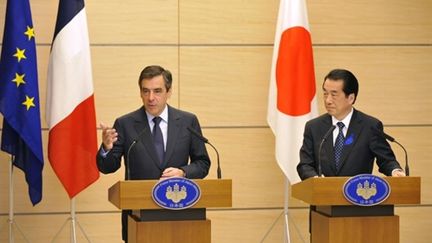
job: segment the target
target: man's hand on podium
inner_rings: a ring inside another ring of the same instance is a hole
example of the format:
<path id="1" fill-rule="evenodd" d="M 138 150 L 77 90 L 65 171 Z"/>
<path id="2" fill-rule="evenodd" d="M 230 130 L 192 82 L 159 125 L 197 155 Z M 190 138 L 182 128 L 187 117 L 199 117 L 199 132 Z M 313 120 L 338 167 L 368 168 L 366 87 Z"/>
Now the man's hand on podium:
<path id="1" fill-rule="evenodd" d="M 182 170 L 177 168 L 171 167 L 169 167 L 164 170 L 162 174 L 161 179 L 166 179 L 174 177 L 185 177 L 185 172 Z"/>

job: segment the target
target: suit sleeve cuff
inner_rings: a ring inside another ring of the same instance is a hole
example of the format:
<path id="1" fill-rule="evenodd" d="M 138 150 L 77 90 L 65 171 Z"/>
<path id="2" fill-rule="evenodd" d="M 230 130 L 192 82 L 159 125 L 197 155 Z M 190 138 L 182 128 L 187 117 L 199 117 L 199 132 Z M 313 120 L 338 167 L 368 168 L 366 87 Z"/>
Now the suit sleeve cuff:
<path id="1" fill-rule="evenodd" d="M 102 145 L 99 151 L 100 156 L 103 156 L 101 157 L 106 158 L 107 154 L 111 151 L 105 151 Z"/>

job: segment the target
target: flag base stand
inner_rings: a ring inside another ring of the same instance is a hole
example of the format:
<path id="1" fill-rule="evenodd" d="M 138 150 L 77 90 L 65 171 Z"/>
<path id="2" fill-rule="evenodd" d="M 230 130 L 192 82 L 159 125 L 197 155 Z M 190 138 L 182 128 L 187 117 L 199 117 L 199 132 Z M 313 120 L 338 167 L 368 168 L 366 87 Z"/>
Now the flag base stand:
<path id="1" fill-rule="evenodd" d="M 10 218 L 5 221 L 7 222 L 9 229 L 9 243 L 14 243 L 15 238 L 14 236 L 14 232 L 16 231 L 21 235 L 25 242 L 29 243 L 29 241 L 19 226 L 15 221 L 14 219 L 10 219 Z"/>
<path id="2" fill-rule="evenodd" d="M 77 225 L 81 232 L 89 243 L 91 243 L 91 242 L 88 236 L 78 221 L 76 217 L 75 204 L 75 198 L 71 198 L 71 213 L 69 218 L 67 218 L 59 230 L 54 237 L 51 242 L 54 243 L 59 235 L 68 223 L 70 223 L 70 231 L 71 229 L 70 241 L 71 243 L 75 243 L 77 242 L 76 231 L 76 227 Z"/>
<path id="3" fill-rule="evenodd" d="M 273 229 L 277 222 L 284 213 L 283 210 L 276 218 L 270 227 L 266 232 L 263 237 L 260 241 L 260 243 L 264 243 L 266 239 L 270 233 Z"/>
<path id="4" fill-rule="evenodd" d="M 288 222 L 289 217 L 288 212 L 288 206 L 289 194 L 288 190 L 290 182 L 289 181 L 287 177 L 286 176 L 285 191 L 285 196 L 284 211 L 279 214 L 272 224 L 263 237 L 260 242 L 261 243 L 265 242 L 265 240 L 278 221 L 283 214 L 284 216 L 284 242 L 286 243 L 290 243 L 289 220 Z"/>

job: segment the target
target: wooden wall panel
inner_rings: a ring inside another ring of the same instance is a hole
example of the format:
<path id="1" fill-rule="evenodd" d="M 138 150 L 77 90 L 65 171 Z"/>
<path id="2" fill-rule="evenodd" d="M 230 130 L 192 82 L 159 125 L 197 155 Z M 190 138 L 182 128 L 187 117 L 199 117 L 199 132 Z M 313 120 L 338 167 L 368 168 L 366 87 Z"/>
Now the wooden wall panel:
<path id="1" fill-rule="evenodd" d="M 325 76 L 331 69 L 338 68 L 345 68 L 351 70 L 356 76 L 360 83 L 358 99 L 356 102 L 355 107 L 365 112 L 378 117 L 386 124 L 432 124 L 432 76 L 429 70 L 432 65 L 432 48 L 428 47 L 373 47 L 365 46 L 363 47 L 318 47 L 314 48 L 314 53 L 316 68 L 317 92 L 319 96 L 320 108 L 321 113 L 325 113 L 322 98 L 322 81 Z"/>
<path id="2" fill-rule="evenodd" d="M 33 23 L 35 32 L 35 39 L 37 44 L 41 44 L 50 45 L 53 39 L 55 27 L 59 0 L 41 0 L 39 1 L 30 1 L 32 16 Z"/>
<path id="3" fill-rule="evenodd" d="M 308 14 L 311 27 L 312 37 L 314 44 L 390 44 L 410 44 L 417 43 L 430 44 L 432 39 L 432 18 L 429 17 L 432 6 L 432 2 L 428 0 L 417 0 L 413 1 L 395 0 L 382 0 L 370 2 L 366 2 L 359 0 L 352 0 L 348 1 L 340 0 L 328 0 L 324 1 L 311 0 L 307 1 L 309 10 Z"/>
<path id="4" fill-rule="evenodd" d="M 88 17 L 91 41 L 97 43 L 176 43 L 178 36 L 177 27 L 180 23 L 180 38 L 182 43 L 272 43 L 274 38 L 274 29 L 278 8 L 278 1 L 274 0 L 264 2 L 256 0 L 251 2 L 237 1 L 200 2 L 192 1 L 147 1 L 129 0 L 126 2 L 106 1 L 102 4 L 90 1 L 86 5 Z M 376 44 L 389 43 L 403 44 L 420 43 L 430 43 L 432 36 L 431 28 L 432 21 L 429 15 L 432 3 L 427 0 L 419 0 L 407 2 L 402 0 L 393 1 L 387 0 L 376 1 L 372 4 L 366 4 L 362 1 L 351 1 L 333 0 L 331 1 L 307 1 L 313 42 L 319 44 L 363 44 L 372 43 Z M 53 0 L 31 2 L 38 42 L 43 43 L 51 43 L 57 7 L 57 2 Z M 0 18 L 3 19 L 6 0 L 0 3 Z M 346 14 L 335 14 L 335 9 L 342 10 Z M 3 33 L 3 25 L 0 25 L 0 32 Z"/>
<path id="5" fill-rule="evenodd" d="M 271 210 L 223 211 L 208 211 L 208 216 L 212 221 L 212 242 L 234 243 L 247 242 L 258 242 L 265 237 L 267 232 L 269 233 L 263 242 L 277 242 L 283 240 L 283 219 L 280 215 L 282 211 L 281 209 Z M 32 215 L 20 215 L 16 216 L 16 222 L 25 234 L 29 242 L 42 243 L 51 241 L 58 232 L 59 234 L 55 242 L 68 242 L 70 235 L 70 221 L 66 222 L 69 215 L 65 214 L 41 215 L 36 218 Z M 80 214 L 77 215 L 77 219 L 80 224 L 91 241 L 97 243 L 102 242 L 117 243 L 121 242 L 121 232 L 120 213 L 102 213 Z M 8 238 L 7 230 L 0 231 L 0 242 L 7 242 Z M 77 242 L 87 241 L 81 231 L 77 226 Z M 301 209 L 301 215 L 297 212 L 292 213 L 299 218 L 304 218 L 308 216 Z M 16 232 L 16 242 L 25 242 L 21 236 Z M 299 237 L 294 234 L 293 242 L 301 242 Z M 4 223 L 6 219 L 3 215 L 0 219 Z M 291 229 L 294 233 L 295 227 L 293 223 Z M 61 227 L 65 222 L 66 224 L 63 230 Z M 273 223 L 277 224 L 272 228 Z"/>
<path id="6" fill-rule="evenodd" d="M 229 178 L 233 180 L 233 207 L 238 208 L 261 207 L 279 207 L 283 206 L 284 178 L 282 173 L 274 158 L 274 138 L 269 128 L 253 128 L 233 129 L 229 128 L 225 129 L 220 128 L 218 129 L 205 129 L 204 134 L 219 151 L 223 178 Z M 212 149 L 208 146 L 207 148 L 210 154 L 212 161 L 211 173 L 209 178 L 215 178 L 216 164 L 216 156 Z"/>
<path id="7" fill-rule="evenodd" d="M 32 18 L 35 31 L 36 39 L 37 43 L 51 43 L 53 36 L 55 21 L 57 10 L 57 6 L 58 2 L 55 0 L 41 0 L 39 1 L 30 1 L 31 8 L 32 14 Z M 3 42 L 4 23 L 5 19 L 6 7 L 7 0 L 2 0 L 4 1 L 0 1 L 0 41 Z"/>
<path id="8" fill-rule="evenodd" d="M 168 103 L 174 106 L 178 106 L 178 93 L 179 89 L 178 72 L 178 52 L 176 47 L 162 46 L 118 46 L 114 47 L 98 46 L 92 47 L 94 80 L 95 92 L 97 119 L 107 124 L 113 124 L 115 118 L 137 109 L 142 105 L 142 101 L 140 97 L 138 82 L 139 75 L 145 66 L 150 65 L 158 64 L 171 71 L 173 76 L 173 93 Z"/>
<path id="9" fill-rule="evenodd" d="M 181 0 L 179 3 L 179 18 L 180 44 L 218 44 L 222 43 L 237 44 L 252 44 L 273 43 L 275 27 L 275 23 L 277 19 L 279 1 L 275 0 L 269 0 L 265 1 L 257 0 L 244 1 L 240 0 L 205 1 Z"/>
<path id="10" fill-rule="evenodd" d="M 394 1 L 388 0 L 375 1 L 371 4 L 367 4 L 363 1 L 356 0 L 350 1 L 337 0 L 325 1 L 314 1 L 307 1 L 309 21 L 314 44 L 393 44 L 430 43 L 432 39 L 432 19 L 428 17 L 432 6 L 431 1 L 425 0 L 408 1 L 398 0 Z M 180 43 L 185 44 L 198 44 L 203 43 L 207 44 L 224 43 L 236 44 L 241 43 L 248 44 L 252 43 L 256 44 L 273 43 L 275 25 L 279 2 L 275 0 L 267 1 L 205 1 L 198 2 L 191 0 L 180 1 Z"/>
<path id="11" fill-rule="evenodd" d="M 3 36 L 4 28 L 4 24 L 6 8 L 6 1 L 1 1 L 0 4 L 0 20 L 3 22 L 0 22 L 0 35 Z M 3 38 L 0 39 L 3 41 Z"/>
<path id="12" fill-rule="evenodd" d="M 50 215 L 18 215 L 15 217 L 15 221 L 22 231 L 28 240 L 28 242 L 36 243 L 57 242 L 70 242 L 71 228 L 70 220 L 66 221 L 71 215 L 65 214 L 52 214 Z M 120 213 L 98 213 L 94 214 L 77 214 L 77 221 L 91 241 L 97 243 L 121 243 L 121 232 Z M 8 242 L 8 225 L 1 225 L 0 226 L 4 226 L 0 232 L 0 242 Z M 76 230 L 77 242 L 88 242 L 77 224 Z M 15 243 L 21 243 L 26 242 L 18 231 L 15 229 Z M 3 216 L 0 219 L 2 223 L 7 221 L 7 217 Z M 58 235 L 54 242 L 55 235 L 58 234 Z"/>
<path id="13" fill-rule="evenodd" d="M 102 2 L 96 1 L 88 1 L 86 2 L 90 35 L 90 39 L 92 43 L 110 44 L 117 44 L 121 43 L 126 44 L 152 44 L 156 43 L 161 44 L 176 44 L 178 41 L 178 0 L 165 0 L 161 1 L 155 0 L 130 0 L 124 1 L 111 0 Z"/>
<path id="14" fill-rule="evenodd" d="M 314 49 L 316 69 L 316 80 L 320 114 L 325 112 L 323 104 L 321 87 L 323 78 L 333 68 L 348 68 L 358 77 L 360 84 L 359 97 L 355 106 L 362 111 L 378 117 L 386 124 L 430 124 L 432 120 L 432 89 L 432 74 L 428 71 L 432 64 L 432 49 L 427 47 L 316 47 Z M 236 126 L 240 124 L 244 126 L 267 125 L 265 115 L 267 108 L 267 101 L 271 56 L 271 48 L 263 47 L 185 47 L 180 50 L 181 60 L 180 65 L 181 93 L 180 97 L 181 108 L 197 112 L 204 126 Z M 413 65 L 408 67 L 407 62 Z"/>
<path id="15" fill-rule="evenodd" d="M 396 207 L 395 214 L 400 215 L 400 242 L 424 243 L 429 241 L 432 236 L 432 232 L 429 225 L 431 221 L 430 216 L 432 213 L 432 207 Z"/>
<path id="16" fill-rule="evenodd" d="M 271 48 L 264 47 L 182 47 L 180 51 L 180 86 L 181 90 L 180 99 L 180 107 L 186 110 L 190 110 L 196 113 L 204 126 L 260 126 L 267 125 L 266 120 L 267 101 L 271 61 Z"/>
<path id="17" fill-rule="evenodd" d="M 212 221 L 212 242 L 234 243 L 253 242 L 282 242 L 283 238 L 284 218 L 283 220 L 282 209 L 251 209 L 249 210 L 232 210 L 228 211 L 222 210 L 209 210 L 207 214 Z M 16 215 L 15 220 L 30 242 L 40 243 L 51 242 L 56 234 L 59 233 L 58 237 L 56 242 L 68 242 L 70 235 L 69 221 L 65 220 L 70 216 L 66 214 L 53 214 L 49 215 Z M 93 213 L 77 214 L 77 219 L 80 224 L 92 242 L 99 242 L 120 243 L 121 232 L 120 231 L 120 212 L 107 213 L 101 212 L 99 213 Z M 430 221 L 429 216 L 432 212 L 431 208 L 423 207 L 396 207 L 396 214 L 400 216 L 400 236 L 401 242 L 423 243 L 432 236 L 432 232 L 429 229 Z M 294 208 L 289 210 L 289 225 L 291 240 L 292 243 L 309 242 L 308 223 L 308 208 Z M 7 225 L 0 225 L 4 230 L 0 231 L 0 242 L 7 242 L 8 238 L 7 231 Z M 77 242 L 86 241 L 82 232 L 77 227 Z M 20 235 L 15 233 L 16 242 L 25 242 Z M 0 216 L 0 222 L 7 222 L 5 216 Z M 61 225 L 67 223 L 65 227 L 61 231 Z"/>
<path id="18" fill-rule="evenodd" d="M 248 210 L 218 211 L 209 211 L 208 216 L 212 221 L 212 242 L 231 243 L 263 242 L 283 242 L 283 217 L 280 217 L 282 211 L 280 208 L 275 210 Z M 297 238 L 290 242 L 296 242 Z M 275 224 L 273 228 L 272 227 L 273 222 Z M 266 233 L 269 233 L 266 238 Z"/>
<path id="19" fill-rule="evenodd" d="M 178 0 L 166 0 L 162 1 L 152 0 L 129 0 L 120 2 L 115 0 L 102 1 L 104 2 L 92 1 L 86 1 L 86 8 L 89 32 L 89 36 L 91 43 L 106 44 L 152 44 L 156 43 L 171 44 L 176 44 L 178 41 Z M 31 8 L 37 43 L 50 44 L 53 38 L 56 18 L 58 7 L 58 0 L 40 0 L 38 1 L 31 1 Z M 1 37 L 3 34 L 3 23 L 6 6 L 6 0 L 0 2 L 0 29 Z"/>
<path id="20" fill-rule="evenodd" d="M 421 200 L 422 204 L 432 204 L 432 175 L 429 173 L 432 169 L 432 157 L 430 150 L 432 147 L 432 142 L 430 138 L 432 134 L 432 126 L 427 126 L 423 127 L 385 127 L 385 131 L 403 145 L 407 151 L 410 168 L 410 172 L 412 176 L 421 176 Z M 405 166 L 405 156 L 402 148 L 395 143 L 391 143 L 393 149 L 396 155 L 398 160 L 403 167 Z"/>

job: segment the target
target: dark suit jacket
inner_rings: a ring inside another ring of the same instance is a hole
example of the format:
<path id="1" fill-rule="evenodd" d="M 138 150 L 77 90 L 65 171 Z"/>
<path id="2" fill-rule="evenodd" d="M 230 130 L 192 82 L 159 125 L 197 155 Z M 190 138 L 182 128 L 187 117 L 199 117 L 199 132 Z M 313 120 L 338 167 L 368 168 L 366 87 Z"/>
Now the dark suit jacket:
<path id="1" fill-rule="evenodd" d="M 170 167 L 180 168 L 184 170 L 188 179 L 203 178 L 208 174 L 210 166 L 210 160 L 204 142 L 192 134 L 187 128 L 190 127 L 201 134 L 201 129 L 197 117 L 193 114 L 176 109 L 168 106 L 168 131 L 165 155 L 165 159 L 163 163 L 159 162 L 144 107 L 118 118 L 113 125 L 118 134 L 118 139 L 105 158 L 101 156 L 101 150 L 97 155 L 97 165 L 100 171 L 105 174 L 117 171 L 121 166 L 121 158 L 124 157 L 126 169 L 125 170 L 125 178 L 134 180 L 145 179 L 159 179 L 164 169 Z M 127 243 L 127 218 L 131 211 L 125 209 L 122 213 L 122 238 Z M 131 146 L 135 140 L 137 142 Z"/>
<path id="2" fill-rule="evenodd" d="M 327 138 L 322 147 L 321 154 L 321 165 L 323 176 L 352 176 L 365 173 L 372 173 L 375 159 L 381 173 L 390 176 L 392 171 L 397 168 L 401 168 L 389 144 L 382 135 L 378 132 L 383 130 L 382 122 L 375 118 L 354 109 L 345 140 L 345 142 L 339 170 L 336 170 L 334 157 L 333 136 L 332 134 Z M 308 121 L 305 126 L 303 144 L 300 150 L 300 162 L 297 167 L 298 174 L 302 180 L 318 175 L 318 162 L 319 146 L 325 134 L 332 125 L 331 115 L 325 114 L 317 118 Z"/>
<path id="3" fill-rule="evenodd" d="M 119 118 L 115 121 L 114 126 L 118 134 L 118 140 L 104 159 L 98 152 L 97 159 L 97 166 L 102 173 L 111 173 L 117 171 L 121 165 L 121 157 L 124 157 L 126 167 L 125 174 L 125 179 L 159 179 L 164 169 L 170 167 L 180 168 L 184 170 L 188 178 L 204 178 L 208 173 L 210 166 L 210 160 L 204 142 L 191 134 L 187 127 L 190 127 L 201 133 L 201 129 L 197 117 L 193 114 L 176 109 L 168 106 L 168 131 L 165 155 L 165 161 L 162 163 L 159 162 L 152 138 L 151 130 L 148 123 L 147 116 L 143 107 Z M 138 141 L 131 147 L 134 140 Z"/>

